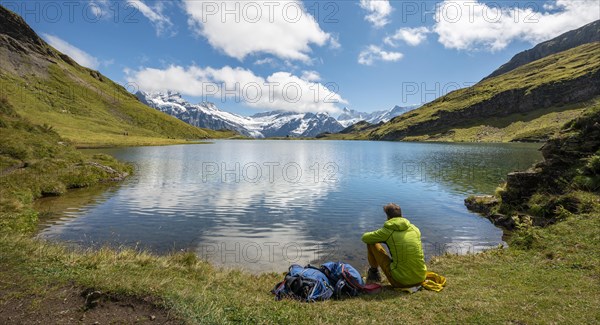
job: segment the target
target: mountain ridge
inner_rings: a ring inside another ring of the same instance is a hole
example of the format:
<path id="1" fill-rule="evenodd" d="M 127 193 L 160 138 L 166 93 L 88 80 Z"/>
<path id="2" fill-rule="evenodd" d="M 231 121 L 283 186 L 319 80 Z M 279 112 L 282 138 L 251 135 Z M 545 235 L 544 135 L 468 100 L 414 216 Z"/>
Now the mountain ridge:
<path id="1" fill-rule="evenodd" d="M 246 136 L 255 138 L 276 137 L 314 137 L 321 133 L 328 132 L 335 133 L 345 128 L 327 113 L 301 113 L 281 111 L 261 112 L 247 117 L 221 110 L 215 104 L 208 102 L 193 104 L 182 98 L 178 92 L 156 93 L 147 93 L 139 90 L 136 95 L 140 101 L 157 110 L 176 117 L 181 120 L 192 125 L 216 130 L 221 129 L 231 130 Z"/>
<path id="2" fill-rule="evenodd" d="M 314 137 L 322 133 L 337 133 L 360 121 L 365 121 L 372 125 L 387 121 L 395 117 L 415 109 L 417 105 L 405 107 L 396 106 L 389 110 L 384 110 L 366 113 L 344 108 L 341 114 L 336 118 L 327 113 L 293 112 L 278 110 L 266 112 L 261 112 L 248 116 L 244 116 L 228 112 L 220 109 L 213 103 L 209 102 L 191 103 L 182 98 L 181 94 L 172 91 L 151 93 L 138 90 L 135 95 L 143 103 L 164 113 L 174 116 L 183 121 L 194 126 L 216 130 L 223 129 L 235 131 L 245 136 L 256 138 L 289 136 L 296 137 Z"/>
<path id="3" fill-rule="evenodd" d="M 481 81 L 506 73 L 526 64 L 548 56 L 554 54 L 589 43 L 600 41 L 600 19 L 579 28 L 562 34 L 557 37 L 539 44 L 532 48 L 519 53 L 512 57 L 510 61 L 506 63 L 486 77 Z"/>
<path id="4" fill-rule="evenodd" d="M 375 111 L 370 113 L 362 112 L 346 108 L 344 108 L 342 113 L 338 116 L 337 120 L 346 128 L 355 124 L 359 122 L 364 121 L 370 124 L 378 124 L 381 122 L 386 122 L 397 116 L 407 113 L 421 106 L 422 105 L 411 105 L 403 107 L 396 105 L 392 109 Z"/>

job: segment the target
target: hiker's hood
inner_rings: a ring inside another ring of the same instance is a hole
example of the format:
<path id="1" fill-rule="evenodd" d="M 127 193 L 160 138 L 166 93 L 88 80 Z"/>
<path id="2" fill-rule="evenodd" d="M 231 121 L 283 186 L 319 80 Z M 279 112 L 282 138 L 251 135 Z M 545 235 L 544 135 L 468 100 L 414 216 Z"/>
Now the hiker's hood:
<path id="1" fill-rule="evenodd" d="M 384 227 L 395 231 L 404 231 L 408 229 L 411 224 L 406 218 L 401 217 L 397 217 L 389 220 L 384 223 Z"/>

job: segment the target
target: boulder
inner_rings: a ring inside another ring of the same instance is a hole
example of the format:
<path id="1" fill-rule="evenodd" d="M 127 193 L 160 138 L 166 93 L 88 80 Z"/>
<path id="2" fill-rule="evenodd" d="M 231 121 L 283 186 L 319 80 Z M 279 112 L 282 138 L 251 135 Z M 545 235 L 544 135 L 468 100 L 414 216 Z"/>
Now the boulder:
<path id="1" fill-rule="evenodd" d="M 521 204 L 530 198 L 535 193 L 543 179 L 540 170 L 529 170 L 531 171 L 517 172 L 512 172 L 507 175 L 507 180 L 506 191 L 501 192 L 502 201 L 506 203 L 515 204 Z"/>
<path id="2" fill-rule="evenodd" d="M 490 213 L 492 208 L 496 206 L 499 202 L 495 196 L 491 195 L 478 195 L 476 196 L 471 196 L 464 200 L 465 206 L 471 211 L 482 214 L 486 215 Z"/>
<path id="3" fill-rule="evenodd" d="M 503 228 L 510 231 L 514 230 L 516 227 L 516 223 L 515 219 L 511 216 L 508 216 L 503 214 L 495 213 L 497 214 L 492 214 L 487 216 L 488 219 L 495 225 Z"/>

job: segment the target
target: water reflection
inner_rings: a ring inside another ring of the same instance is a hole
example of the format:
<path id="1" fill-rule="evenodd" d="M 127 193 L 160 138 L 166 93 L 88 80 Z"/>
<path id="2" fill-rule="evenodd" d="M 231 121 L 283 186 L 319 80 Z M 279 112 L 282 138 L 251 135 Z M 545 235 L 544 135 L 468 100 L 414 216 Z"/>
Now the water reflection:
<path id="1" fill-rule="evenodd" d="M 492 192 L 508 171 L 528 166 L 540 157 L 536 146 L 528 145 L 429 144 L 373 142 L 295 141 L 218 141 L 213 144 L 179 146 L 105 149 L 101 151 L 138 164 L 138 173 L 123 184 L 74 209 L 65 209 L 59 218 L 48 222 L 40 236 L 86 245 L 135 246 L 161 253 L 184 249 L 192 249 L 202 256 L 218 264 L 245 268 L 252 271 L 279 271 L 292 262 L 305 263 L 330 259 L 341 259 L 363 266 L 366 262 L 360 236 L 363 232 L 378 228 L 386 220 L 381 207 L 388 202 L 396 202 L 401 205 L 406 216 L 421 229 L 427 256 L 442 253 L 446 250 L 457 252 L 477 251 L 501 243 L 501 231 L 485 220 L 466 211 L 462 202 L 465 196 L 473 193 Z M 53 204 L 66 198 L 56 198 Z"/>

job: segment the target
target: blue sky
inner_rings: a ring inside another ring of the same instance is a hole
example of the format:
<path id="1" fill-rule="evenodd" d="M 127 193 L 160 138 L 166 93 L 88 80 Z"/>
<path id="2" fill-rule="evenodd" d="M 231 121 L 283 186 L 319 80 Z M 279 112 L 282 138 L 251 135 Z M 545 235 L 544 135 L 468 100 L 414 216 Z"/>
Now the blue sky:
<path id="1" fill-rule="evenodd" d="M 214 102 L 222 109 L 245 115 L 268 110 L 325 111 L 335 115 L 343 106 L 367 112 L 430 101 L 456 88 L 472 85 L 510 59 L 513 55 L 538 43 L 600 18 L 599 0 L 493 1 L 471 0 L 421 1 L 266 1 L 191 1 L 17 1 L 0 0 L 1 4 L 23 16 L 33 29 L 53 46 L 71 56 L 81 64 L 97 70 L 132 90 L 164 91 L 168 89 L 180 92 L 192 102 L 207 100 Z"/>

